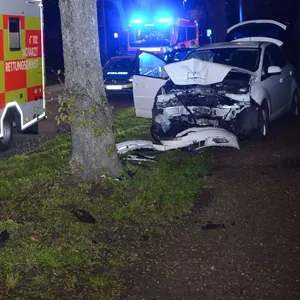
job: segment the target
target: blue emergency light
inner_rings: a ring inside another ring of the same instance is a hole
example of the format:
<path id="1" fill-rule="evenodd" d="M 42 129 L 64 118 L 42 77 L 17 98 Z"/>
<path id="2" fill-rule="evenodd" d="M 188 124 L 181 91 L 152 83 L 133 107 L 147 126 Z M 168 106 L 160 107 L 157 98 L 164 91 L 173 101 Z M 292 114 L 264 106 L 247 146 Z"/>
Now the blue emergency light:
<path id="1" fill-rule="evenodd" d="M 130 19 L 129 26 L 129 27 L 136 26 L 143 26 L 150 27 L 155 26 L 159 24 L 164 27 L 166 26 L 170 26 L 173 20 L 169 13 L 167 12 L 159 12 L 154 18 L 152 17 L 145 17 L 144 15 L 140 14 L 136 14 L 132 16 L 132 19 Z"/>
<path id="2" fill-rule="evenodd" d="M 159 17 L 158 22 L 163 23 L 170 23 L 172 20 L 172 18 L 160 18 Z"/>
<path id="3" fill-rule="evenodd" d="M 136 24 L 140 24 L 144 21 L 141 19 L 133 19 L 129 21 L 131 22 L 130 23 Z"/>

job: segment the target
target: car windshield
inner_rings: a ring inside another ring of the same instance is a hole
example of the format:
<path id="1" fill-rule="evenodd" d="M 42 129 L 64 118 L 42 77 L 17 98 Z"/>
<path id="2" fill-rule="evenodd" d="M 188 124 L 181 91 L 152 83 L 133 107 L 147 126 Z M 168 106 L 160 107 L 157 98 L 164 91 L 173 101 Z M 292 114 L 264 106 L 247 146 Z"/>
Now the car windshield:
<path id="1" fill-rule="evenodd" d="M 153 27 L 144 27 L 146 28 L 138 29 L 130 29 L 129 34 L 129 39 L 130 47 L 149 47 L 162 46 L 166 46 L 170 45 L 171 33 L 171 28 L 169 27 L 163 28 L 165 29 Z"/>
<path id="2" fill-rule="evenodd" d="M 190 51 L 191 53 L 191 49 L 183 49 L 185 50 L 180 51 L 182 50 L 177 50 L 172 53 L 170 62 L 175 62 L 183 60 L 187 55 Z"/>
<path id="3" fill-rule="evenodd" d="M 115 59 L 111 59 L 104 67 L 105 70 L 116 70 L 114 71 L 121 70 L 130 70 L 130 71 L 135 69 L 135 58 L 113 58 Z"/>
<path id="4" fill-rule="evenodd" d="M 253 48 L 217 48 L 215 49 L 209 49 L 191 52 L 185 59 L 185 60 L 193 58 L 199 59 L 204 61 L 217 63 L 242 68 L 254 72 L 258 69 L 259 59 L 259 53 L 260 53 L 259 49 Z"/>

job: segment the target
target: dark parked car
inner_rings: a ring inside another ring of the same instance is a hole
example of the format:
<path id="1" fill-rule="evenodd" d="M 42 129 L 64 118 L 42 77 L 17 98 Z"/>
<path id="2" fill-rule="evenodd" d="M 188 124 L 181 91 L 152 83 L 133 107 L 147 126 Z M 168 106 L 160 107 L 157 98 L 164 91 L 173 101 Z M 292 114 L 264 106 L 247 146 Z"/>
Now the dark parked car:
<path id="1" fill-rule="evenodd" d="M 103 69 L 103 74 L 105 86 L 106 91 L 108 95 L 113 94 L 132 94 L 132 79 L 136 65 L 136 61 L 135 57 L 131 56 L 119 56 L 111 58 L 104 66 Z"/>

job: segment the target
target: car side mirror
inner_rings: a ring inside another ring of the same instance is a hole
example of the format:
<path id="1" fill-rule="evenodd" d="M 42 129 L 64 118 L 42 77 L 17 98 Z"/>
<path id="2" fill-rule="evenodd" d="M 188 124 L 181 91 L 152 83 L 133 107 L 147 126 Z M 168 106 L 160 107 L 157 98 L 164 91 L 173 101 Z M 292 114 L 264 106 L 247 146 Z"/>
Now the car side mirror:
<path id="1" fill-rule="evenodd" d="M 270 66 L 268 69 L 268 74 L 280 74 L 282 72 L 282 68 L 281 68 L 278 66 Z"/>

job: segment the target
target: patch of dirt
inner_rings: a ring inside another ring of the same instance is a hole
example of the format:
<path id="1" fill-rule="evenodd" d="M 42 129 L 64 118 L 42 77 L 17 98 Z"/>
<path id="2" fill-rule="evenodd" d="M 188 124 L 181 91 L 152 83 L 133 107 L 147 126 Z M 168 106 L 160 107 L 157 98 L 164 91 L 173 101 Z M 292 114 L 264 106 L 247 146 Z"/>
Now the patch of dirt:
<path id="1" fill-rule="evenodd" d="M 103 196 L 110 195 L 113 191 L 115 189 L 111 188 L 108 188 L 104 186 L 104 185 L 100 183 L 101 184 L 96 184 L 92 185 L 92 187 L 89 193 L 89 195 L 93 197 L 102 195 Z"/>
<path id="2" fill-rule="evenodd" d="M 150 241 L 147 245 L 147 252 L 142 255 L 141 262 L 128 267 L 125 275 L 128 292 L 123 299 L 168 300 L 197 299 L 201 300 L 230 299 L 300 299 L 300 190 L 299 186 L 300 176 L 300 125 L 284 119 L 273 123 L 268 141 L 262 143 L 242 142 L 240 151 L 228 149 L 213 149 L 212 153 L 215 163 L 210 175 L 205 178 L 204 185 L 195 206 L 190 213 L 183 217 L 183 225 L 170 229 L 166 235 L 158 240 Z M 225 228 L 204 230 L 200 227 L 210 223 L 224 224 Z"/>

